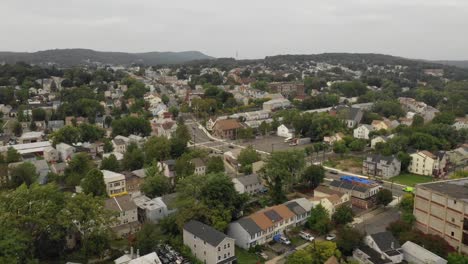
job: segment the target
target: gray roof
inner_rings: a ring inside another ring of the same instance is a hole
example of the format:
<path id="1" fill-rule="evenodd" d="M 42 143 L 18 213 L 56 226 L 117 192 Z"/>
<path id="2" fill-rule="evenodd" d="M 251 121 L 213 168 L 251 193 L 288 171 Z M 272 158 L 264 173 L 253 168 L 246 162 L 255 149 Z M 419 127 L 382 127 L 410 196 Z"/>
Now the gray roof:
<path id="1" fill-rule="evenodd" d="M 177 196 L 177 193 L 170 193 L 172 194 L 167 194 L 162 196 L 161 198 L 162 200 L 166 205 L 169 210 L 176 209 L 175 204 Z"/>
<path id="2" fill-rule="evenodd" d="M 337 107 L 336 108 L 337 112 L 345 112 L 345 110 L 347 114 L 346 118 L 349 120 L 354 120 L 358 122 L 362 119 L 362 115 L 363 113 L 361 109 L 359 108 L 350 107 L 346 106 L 339 106 Z"/>
<path id="3" fill-rule="evenodd" d="M 369 256 L 368 261 L 370 261 L 370 263 L 377 264 L 386 264 L 393 263 L 391 260 L 385 257 L 382 260 L 382 255 L 373 249 L 367 246 L 360 246 L 358 249 L 365 253 L 365 254 Z"/>
<path id="4" fill-rule="evenodd" d="M 248 218 L 244 218 L 237 221 L 250 235 L 253 235 L 257 233 L 262 231 L 262 230 L 252 219 Z"/>
<path id="5" fill-rule="evenodd" d="M 248 175 L 237 178 L 238 181 L 240 182 L 245 186 L 249 185 L 254 184 L 260 183 L 260 179 L 259 179 L 258 175 L 254 174 L 249 174 L 251 175 Z"/>
<path id="6" fill-rule="evenodd" d="M 298 202 L 293 201 L 292 202 L 288 202 L 284 204 L 291 210 L 291 211 L 297 215 L 301 215 L 307 212 L 306 211 L 306 210 L 297 203 Z"/>
<path id="7" fill-rule="evenodd" d="M 397 159 L 396 157 L 392 155 L 393 156 L 384 156 L 379 154 L 375 154 L 373 155 L 369 155 L 366 160 L 370 158 L 371 158 L 372 162 L 379 163 L 382 161 L 385 161 L 386 164 L 390 164 L 393 163 L 394 160 Z"/>
<path id="8" fill-rule="evenodd" d="M 382 252 L 393 251 L 402 247 L 400 245 L 399 243 L 393 235 L 389 231 L 385 231 L 383 232 L 372 234 L 370 235 L 379 248 Z M 393 243 L 393 247 L 392 249 L 392 245 Z"/>
<path id="9" fill-rule="evenodd" d="M 468 201 L 468 178 L 461 178 L 463 179 L 458 179 L 454 180 L 438 182 L 434 182 L 422 184 L 417 185 L 417 187 L 423 187 L 440 193 L 445 194 L 456 199 L 458 199 Z"/>
<path id="10" fill-rule="evenodd" d="M 196 167 L 203 167 L 205 166 L 205 162 L 201 159 L 199 158 L 195 158 L 191 160 L 191 163 Z"/>
<path id="11" fill-rule="evenodd" d="M 184 230 L 185 230 L 192 234 L 211 245 L 215 247 L 219 245 L 227 236 L 223 233 L 217 230 L 212 227 L 195 220 L 191 220 L 184 225 Z"/>

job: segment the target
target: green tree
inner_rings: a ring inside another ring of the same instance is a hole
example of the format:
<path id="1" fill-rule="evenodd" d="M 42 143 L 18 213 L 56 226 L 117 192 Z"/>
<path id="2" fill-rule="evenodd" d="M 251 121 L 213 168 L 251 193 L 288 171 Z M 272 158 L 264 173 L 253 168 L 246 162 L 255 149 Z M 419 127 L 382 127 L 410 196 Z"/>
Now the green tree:
<path id="1" fill-rule="evenodd" d="M 130 144 L 127 148 L 122 161 L 122 165 L 123 169 L 132 171 L 135 170 L 140 169 L 143 167 L 145 160 L 145 156 L 142 150 L 135 144 Z"/>
<path id="2" fill-rule="evenodd" d="M 238 139 L 242 139 L 247 140 L 256 138 L 254 132 L 252 128 L 248 127 L 249 128 L 242 128 L 238 129 L 237 133 L 237 137 Z"/>
<path id="3" fill-rule="evenodd" d="M 454 124 L 455 120 L 455 116 L 453 113 L 449 112 L 440 112 L 433 118 L 432 123 L 437 124 L 445 124 L 450 125 Z"/>
<path id="4" fill-rule="evenodd" d="M 32 110 L 32 121 L 42 121 L 46 120 L 46 111 L 42 108 L 36 108 Z"/>
<path id="5" fill-rule="evenodd" d="M 411 213 L 413 212 L 414 202 L 414 198 L 413 194 L 409 193 L 405 194 L 404 194 L 399 205 L 400 209 L 404 212 Z"/>
<path id="6" fill-rule="evenodd" d="M 343 141 L 338 141 L 333 144 L 333 150 L 335 153 L 343 155 L 344 154 L 350 151 L 349 150 L 347 147 L 345 142 Z"/>
<path id="7" fill-rule="evenodd" d="M 172 114 L 173 118 L 177 118 L 179 114 L 179 108 L 178 108 L 175 106 L 170 106 L 168 111 Z"/>
<path id="8" fill-rule="evenodd" d="M 65 174 L 66 184 L 71 187 L 75 186 L 80 185 L 82 179 L 90 170 L 94 168 L 94 164 L 91 159 L 89 155 L 85 153 L 77 153 L 70 161 L 68 166 L 65 170 Z"/>
<path id="9" fill-rule="evenodd" d="M 212 173 L 220 173 L 225 171 L 223 159 L 219 156 L 212 156 L 214 157 L 209 157 L 207 161 L 207 165 L 206 172 L 207 174 Z"/>
<path id="10" fill-rule="evenodd" d="M 154 136 L 149 138 L 146 142 L 144 146 L 144 150 L 146 155 L 147 162 L 151 162 L 155 160 L 158 161 L 163 161 L 169 158 L 170 157 L 171 147 L 170 141 L 165 137 L 159 136 L 161 137 L 156 137 Z"/>
<path id="11" fill-rule="evenodd" d="M 104 140 L 104 152 L 107 153 L 112 152 L 114 148 L 113 149 L 113 145 L 111 141 L 112 140 L 110 140 L 106 138 Z"/>
<path id="12" fill-rule="evenodd" d="M 13 132 L 15 136 L 20 137 L 22 135 L 23 129 L 21 123 L 17 122 L 13 122 L 12 128 L 12 132 Z"/>
<path id="13" fill-rule="evenodd" d="M 330 257 L 334 256 L 339 259 L 341 258 L 341 252 L 337 249 L 337 245 L 333 242 L 329 241 L 317 241 L 313 243 L 315 244 L 310 245 L 303 249 L 297 251 L 288 257 L 286 263 L 289 264 L 321 264 L 326 262 Z M 307 261 L 312 260 L 311 262 L 300 262 L 303 260 Z M 300 257 L 296 257 L 297 254 Z"/>
<path id="14" fill-rule="evenodd" d="M 335 212 L 332 216 L 332 219 L 335 225 L 339 226 L 343 226 L 347 224 L 352 222 L 354 218 L 354 213 L 350 207 L 348 206 L 341 206 L 337 208 Z"/>
<path id="15" fill-rule="evenodd" d="M 161 98 L 162 102 L 167 105 L 168 104 L 170 100 L 168 96 L 165 94 L 163 94 Z"/>
<path id="16" fill-rule="evenodd" d="M 144 223 L 141 228 L 136 235 L 136 246 L 140 251 L 140 255 L 143 255 L 148 254 L 152 252 L 156 249 L 156 245 L 155 241 L 163 240 L 162 239 L 163 237 L 159 230 L 160 229 L 158 225 L 150 223 Z"/>
<path id="17" fill-rule="evenodd" d="M 320 204 L 311 209 L 311 212 L 310 216 L 307 221 L 307 226 L 312 230 L 317 232 L 322 235 L 327 234 L 331 229 L 331 223 L 329 214 L 327 210 Z"/>
<path id="18" fill-rule="evenodd" d="M 112 121 L 112 135 L 115 136 L 120 135 L 124 136 L 128 136 L 132 134 L 144 136 L 148 136 L 151 131 L 151 126 L 148 120 L 142 118 L 131 116 L 128 116 L 118 119 Z"/>
<path id="19" fill-rule="evenodd" d="M 447 258 L 448 264 L 468 264 L 468 256 L 463 255 L 456 253 L 450 253 Z"/>
<path id="20" fill-rule="evenodd" d="M 416 115 L 413 117 L 413 121 L 411 125 L 413 127 L 422 127 L 420 126 L 424 125 L 424 118 L 420 115 Z"/>
<path id="21" fill-rule="evenodd" d="M 90 194 L 94 196 L 107 196 L 106 187 L 103 174 L 100 170 L 96 169 L 91 169 L 82 180 L 81 185 L 85 194 Z"/>
<path id="22" fill-rule="evenodd" d="M 100 169 L 103 170 L 107 170 L 111 171 L 118 172 L 122 169 L 119 168 L 121 167 L 119 162 L 115 156 L 116 155 L 112 154 L 108 156 L 110 157 L 104 158 L 102 160 Z"/>
<path id="23" fill-rule="evenodd" d="M 37 181 L 38 175 L 37 175 L 35 166 L 31 163 L 30 162 L 26 162 L 21 164 L 20 164 L 10 169 L 9 175 L 10 177 L 10 183 L 11 187 L 15 188 L 21 185 L 21 184 L 25 184 L 29 186 L 35 182 Z"/>
<path id="24" fill-rule="evenodd" d="M 35 122 L 33 121 L 31 121 L 29 127 L 30 130 L 32 131 L 36 131 L 37 127 Z"/>
<path id="25" fill-rule="evenodd" d="M 393 200 L 393 195 L 391 190 L 385 189 L 382 188 L 376 195 L 376 204 L 386 206 Z"/>
<path id="26" fill-rule="evenodd" d="M 54 145 L 61 143 L 71 144 L 75 144 L 76 143 L 81 142 L 82 138 L 81 137 L 80 129 L 74 126 L 66 126 L 52 133 L 51 137 Z"/>
<path id="27" fill-rule="evenodd" d="M 170 192 L 171 188 L 171 185 L 168 178 L 163 175 L 158 171 L 150 172 L 149 173 L 147 169 L 147 175 L 141 187 L 141 189 L 144 193 L 150 197 L 159 197 Z"/>
<path id="28" fill-rule="evenodd" d="M 238 161 L 241 166 L 240 171 L 246 173 L 252 173 L 252 164 L 260 160 L 260 155 L 250 144 L 249 146 L 241 150 L 239 155 L 238 157 Z"/>
<path id="29" fill-rule="evenodd" d="M 86 123 L 82 123 L 84 124 L 79 125 L 78 128 L 81 138 L 82 141 L 87 142 L 92 142 L 100 140 L 105 136 L 105 130 L 102 129 L 94 125 Z"/>
<path id="30" fill-rule="evenodd" d="M 177 180 L 189 176 L 193 174 L 195 170 L 195 166 L 194 165 L 191 161 L 192 157 L 188 153 L 184 153 L 183 155 L 176 160 L 175 167 L 175 171 L 177 176 Z"/>
<path id="31" fill-rule="evenodd" d="M 363 240 L 364 236 L 359 230 L 349 227 L 345 226 L 339 229 L 338 228 L 337 236 L 337 240 L 336 242 L 338 247 L 342 254 L 349 256 L 352 255 L 353 251 L 361 245 L 363 244 Z"/>
<path id="32" fill-rule="evenodd" d="M 398 159 L 401 163 L 401 170 L 406 171 L 408 170 L 408 167 L 410 163 L 412 158 L 411 157 L 407 152 L 400 151 L 397 153 L 397 157 Z"/>
<path id="33" fill-rule="evenodd" d="M 6 154 L 6 162 L 9 163 L 17 162 L 21 160 L 21 155 L 17 150 L 12 147 L 9 147 Z"/>
<path id="34" fill-rule="evenodd" d="M 302 174 L 302 178 L 305 183 L 309 186 L 309 188 L 315 189 L 317 187 L 322 183 L 325 176 L 325 170 L 322 166 L 318 165 L 312 165 L 308 167 L 307 167 L 303 173 Z"/>

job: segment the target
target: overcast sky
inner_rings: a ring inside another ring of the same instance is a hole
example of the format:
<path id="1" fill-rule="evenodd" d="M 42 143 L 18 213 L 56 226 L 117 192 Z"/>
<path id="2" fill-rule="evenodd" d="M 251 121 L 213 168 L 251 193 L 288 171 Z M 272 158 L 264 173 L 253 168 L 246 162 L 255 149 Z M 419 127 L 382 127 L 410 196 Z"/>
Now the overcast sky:
<path id="1" fill-rule="evenodd" d="M 85 0 L 0 0 L 0 51 L 33 51 L 58 48 L 87 48 L 104 51 L 120 51 L 129 52 L 198 50 L 214 57 L 234 57 L 237 50 L 240 58 L 262 58 L 269 55 L 286 54 L 307 54 L 327 52 L 345 52 L 382 53 L 412 58 L 435 59 L 468 59 L 468 0 L 233 0 Z"/>

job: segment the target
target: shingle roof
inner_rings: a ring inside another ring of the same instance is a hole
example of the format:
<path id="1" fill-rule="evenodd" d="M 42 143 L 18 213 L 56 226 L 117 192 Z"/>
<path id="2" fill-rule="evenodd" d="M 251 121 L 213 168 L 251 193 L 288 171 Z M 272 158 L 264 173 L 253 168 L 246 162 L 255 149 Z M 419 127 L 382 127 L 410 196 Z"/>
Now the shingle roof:
<path id="1" fill-rule="evenodd" d="M 119 196 L 107 199 L 106 199 L 105 203 L 105 207 L 108 209 L 120 212 L 131 210 L 137 208 L 136 204 L 132 201 L 131 196 L 131 195 L 126 194 L 128 195 Z"/>
<path id="2" fill-rule="evenodd" d="M 273 223 L 283 220 L 283 219 L 278 213 L 273 210 L 267 210 L 269 211 L 265 211 L 264 213 Z"/>
<path id="3" fill-rule="evenodd" d="M 245 218 L 238 220 L 238 222 L 250 235 L 253 235 L 262 231 L 262 230 L 252 219 L 248 218 Z"/>
<path id="4" fill-rule="evenodd" d="M 301 215 L 307 212 L 306 211 L 306 210 L 300 206 L 297 202 L 291 201 L 293 202 L 288 202 L 284 205 L 288 207 L 288 209 L 297 215 Z"/>
<path id="5" fill-rule="evenodd" d="M 385 252 L 401 248 L 400 244 L 399 243 L 392 234 L 388 231 L 384 231 L 384 232 L 375 233 L 370 235 L 381 251 Z"/>
<path id="6" fill-rule="evenodd" d="M 191 220 L 184 225 L 184 229 L 204 241 L 215 247 L 219 245 L 227 236 L 223 233 L 209 226 L 198 221 L 192 220 Z"/>
<path id="7" fill-rule="evenodd" d="M 245 186 L 249 185 L 254 184 L 260 183 L 260 181 L 259 177 L 255 174 L 252 174 L 248 175 L 237 178 L 235 178 Z"/>
<path id="8" fill-rule="evenodd" d="M 367 246 L 360 246 L 359 249 L 360 250 L 364 253 L 369 256 L 368 261 L 369 259 L 370 263 L 377 264 L 386 264 L 393 263 L 391 260 L 385 257 L 382 260 L 382 255 L 375 250 Z"/>
<path id="9" fill-rule="evenodd" d="M 330 186 L 351 190 L 355 190 L 361 192 L 365 192 L 369 189 L 364 186 L 355 185 L 351 183 L 343 181 L 333 180 L 330 184 Z"/>
<path id="10" fill-rule="evenodd" d="M 222 130 L 228 130 L 237 129 L 242 127 L 240 123 L 235 119 L 227 119 L 223 120 L 218 120 L 216 121 L 215 126 Z"/>

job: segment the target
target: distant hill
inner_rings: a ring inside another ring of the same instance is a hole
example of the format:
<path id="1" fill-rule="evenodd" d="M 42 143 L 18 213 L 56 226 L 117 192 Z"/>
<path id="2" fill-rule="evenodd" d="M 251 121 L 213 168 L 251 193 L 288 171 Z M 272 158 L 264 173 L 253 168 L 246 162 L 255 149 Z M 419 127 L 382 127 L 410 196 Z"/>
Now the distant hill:
<path id="1" fill-rule="evenodd" d="M 197 51 L 171 52 L 158 52 L 136 53 L 112 52 L 104 52 L 87 49 L 56 49 L 30 53 L 22 52 L 0 52 L 0 62 L 10 63 L 23 62 L 42 65 L 49 64 L 57 64 L 61 66 L 68 66 L 92 64 L 97 63 L 119 65 L 129 65 L 135 63 L 147 65 L 176 64 L 197 60 L 208 60 L 214 58 Z"/>
<path id="2" fill-rule="evenodd" d="M 463 68 L 467 68 L 468 70 L 468 60 L 440 60 L 442 61 L 437 61 L 435 62 L 447 65 L 459 67 Z"/>

